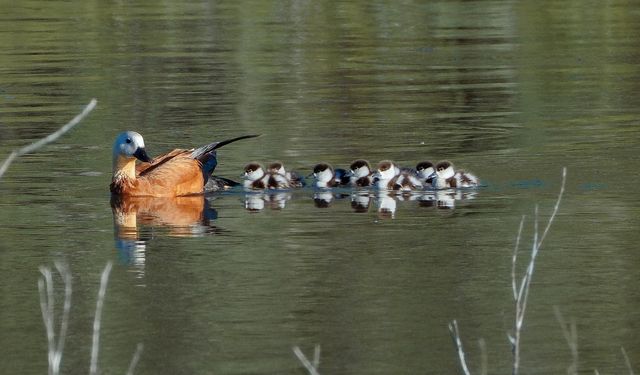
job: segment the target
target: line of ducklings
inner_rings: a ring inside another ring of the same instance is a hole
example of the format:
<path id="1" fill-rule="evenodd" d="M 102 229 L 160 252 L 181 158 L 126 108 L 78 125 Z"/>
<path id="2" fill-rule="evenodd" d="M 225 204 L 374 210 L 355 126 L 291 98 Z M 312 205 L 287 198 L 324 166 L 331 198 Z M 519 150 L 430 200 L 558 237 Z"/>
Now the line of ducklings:
<path id="1" fill-rule="evenodd" d="M 386 160 L 379 162 L 374 171 L 366 160 L 358 159 L 351 163 L 349 169 L 335 169 L 327 163 L 320 163 L 315 165 L 313 171 L 308 177 L 313 177 L 313 186 L 317 188 L 348 187 L 370 187 L 383 190 L 404 191 L 414 191 L 428 189 L 472 188 L 479 186 L 479 180 L 474 174 L 461 170 L 455 170 L 453 164 L 448 161 L 441 161 L 435 164 L 428 161 L 419 162 L 415 168 L 401 168 L 392 161 Z M 266 170 L 257 161 L 245 165 L 242 184 L 245 189 L 259 190 L 268 189 L 286 189 L 306 186 L 305 178 L 298 173 L 286 171 L 282 163 L 276 162 L 269 164 Z"/>

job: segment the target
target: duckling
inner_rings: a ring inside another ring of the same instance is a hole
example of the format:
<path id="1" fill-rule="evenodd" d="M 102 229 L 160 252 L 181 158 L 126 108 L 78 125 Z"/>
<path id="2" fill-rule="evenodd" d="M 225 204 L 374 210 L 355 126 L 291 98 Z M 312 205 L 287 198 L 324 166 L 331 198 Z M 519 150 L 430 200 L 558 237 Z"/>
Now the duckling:
<path id="1" fill-rule="evenodd" d="M 439 161 L 435 167 L 435 177 L 432 184 L 434 188 L 438 189 L 455 188 L 462 188 L 477 187 L 478 183 L 478 178 L 472 174 L 461 170 L 455 171 L 452 163 L 448 161 Z"/>
<path id="2" fill-rule="evenodd" d="M 286 178 L 288 182 L 290 187 L 295 188 L 300 188 L 305 186 L 306 184 L 304 177 L 296 172 L 295 171 L 287 172 L 281 162 L 274 162 L 269 165 L 267 170 L 268 172 L 282 175 Z"/>
<path id="3" fill-rule="evenodd" d="M 417 176 L 416 171 L 410 168 L 400 168 L 391 161 L 385 160 L 387 161 L 382 161 L 378 164 L 377 171 L 374 175 L 374 184 L 377 188 L 381 189 L 403 191 L 410 191 L 422 189 L 423 185 Z"/>
<path id="4" fill-rule="evenodd" d="M 371 186 L 373 182 L 373 174 L 370 168 L 368 161 L 362 159 L 358 159 L 351 163 L 350 170 L 346 172 L 349 179 L 348 185 L 355 187 L 364 187 Z"/>
<path id="5" fill-rule="evenodd" d="M 290 187 L 286 177 L 277 173 L 265 172 L 262 166 L 259 163 L 253 162 L 246 165 L 244 169 L 244 173 L 242 176 L 243 180 L 243 187 L 246 189 L 286 189 Z"/>
<path id="6" fill-rule="evenodd" d="M 423 184 L 417 174 L 416 170 L 409 168 L 401 168 L 400 172 L 396 178 L 394 189 L 405 192 L 417 190 L 421 190 L 423 188 Z"/>
<path id="7" fill-rule="evenodd" d="M 314 186 L 318 188 L 327 188 L 336 187 L 342 185 L 345 180 L 346 171 L 343 169 L 338 169 L 334 170 L 332 166 L 326 163 L 320 163 L 316 165 L 315 164 L 312 174 L 309 176 L 313 176 L 315 180 Z"/>
<path id="8" fill-rule="evenodd" d="M 396 177 L 400 174 L 400 170 L 392 161 L 384 160 L 379 162 L 377 166 L 376 171 L 373 175 L 373 184 L 376 188 L 380 189 L 389 190 L 396 190 L 395 185 Z"/>
<path id="9" fill-rule="evenodd" d="M 435 175 L 435 171 L 433 163 L 429 161 L 420 161 L 416 166 L 417 175 L 421 182 L 426 186 L 432 186 Z"/>

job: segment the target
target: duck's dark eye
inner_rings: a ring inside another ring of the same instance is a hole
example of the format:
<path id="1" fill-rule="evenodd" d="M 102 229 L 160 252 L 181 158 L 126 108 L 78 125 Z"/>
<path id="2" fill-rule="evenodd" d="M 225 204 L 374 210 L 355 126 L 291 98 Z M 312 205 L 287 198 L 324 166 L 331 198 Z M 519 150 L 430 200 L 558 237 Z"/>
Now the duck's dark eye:
<path id="1" fill-rule="evenodd" d="M 126 141 L 127 144 L 129 144 L 133 141 L 129 138 L 127 138 Z"/>

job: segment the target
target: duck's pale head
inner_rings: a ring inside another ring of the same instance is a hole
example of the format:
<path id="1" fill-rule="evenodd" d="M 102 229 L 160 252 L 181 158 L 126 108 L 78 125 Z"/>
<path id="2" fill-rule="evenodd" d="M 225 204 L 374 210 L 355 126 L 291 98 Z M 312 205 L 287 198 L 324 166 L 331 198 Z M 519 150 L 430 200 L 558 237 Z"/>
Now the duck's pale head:
<path id="1" fill-rule="evenodd" d="M 113 179 L 124 177 L 132 179 L 135 179 L 135 160 L 137 159 L 146 162 L 151 162 L 152 160 L 147 154 L 145 148 L 143 137 L 139 133 L 132 131 L 126 131 L 117 136 L 112 149 L 113 171 Z"/>
<path id="2" fill-rule="evenodd" d="M 139 133 L 132 131 L 127 131 L 119 134 L 116 139 L 113 146 L 113 155 L 114 163 L 119 158 L 131 159 L 135 158 L 144 162 L 150 162 L 152 159 L 147 155 L 143 138 Z"/>

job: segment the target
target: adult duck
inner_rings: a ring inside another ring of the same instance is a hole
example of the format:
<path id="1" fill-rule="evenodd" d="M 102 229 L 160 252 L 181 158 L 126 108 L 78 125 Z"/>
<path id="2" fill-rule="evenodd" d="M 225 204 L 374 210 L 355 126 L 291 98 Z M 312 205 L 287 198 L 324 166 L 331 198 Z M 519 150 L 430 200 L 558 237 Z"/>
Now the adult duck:
<path id="1" fill-rule="evenodd" d="M 118 134 L 113 146 L 113 175 L 110 190 L 114 195 L 128 196 L 173 197 L 205 193 L 205 186 L 217 164 L 216 150 L 225 145 L 243 139 L 257 137 L 257 135 L 246 135 L 218 142 L 214 142 L 195 149 L 176 149 L 153 159 L 149 157 L 146 151 L 143 137 L 138 133 L 131 130 Z M 136 160 L 144 162 L 136 166 Z"/>

